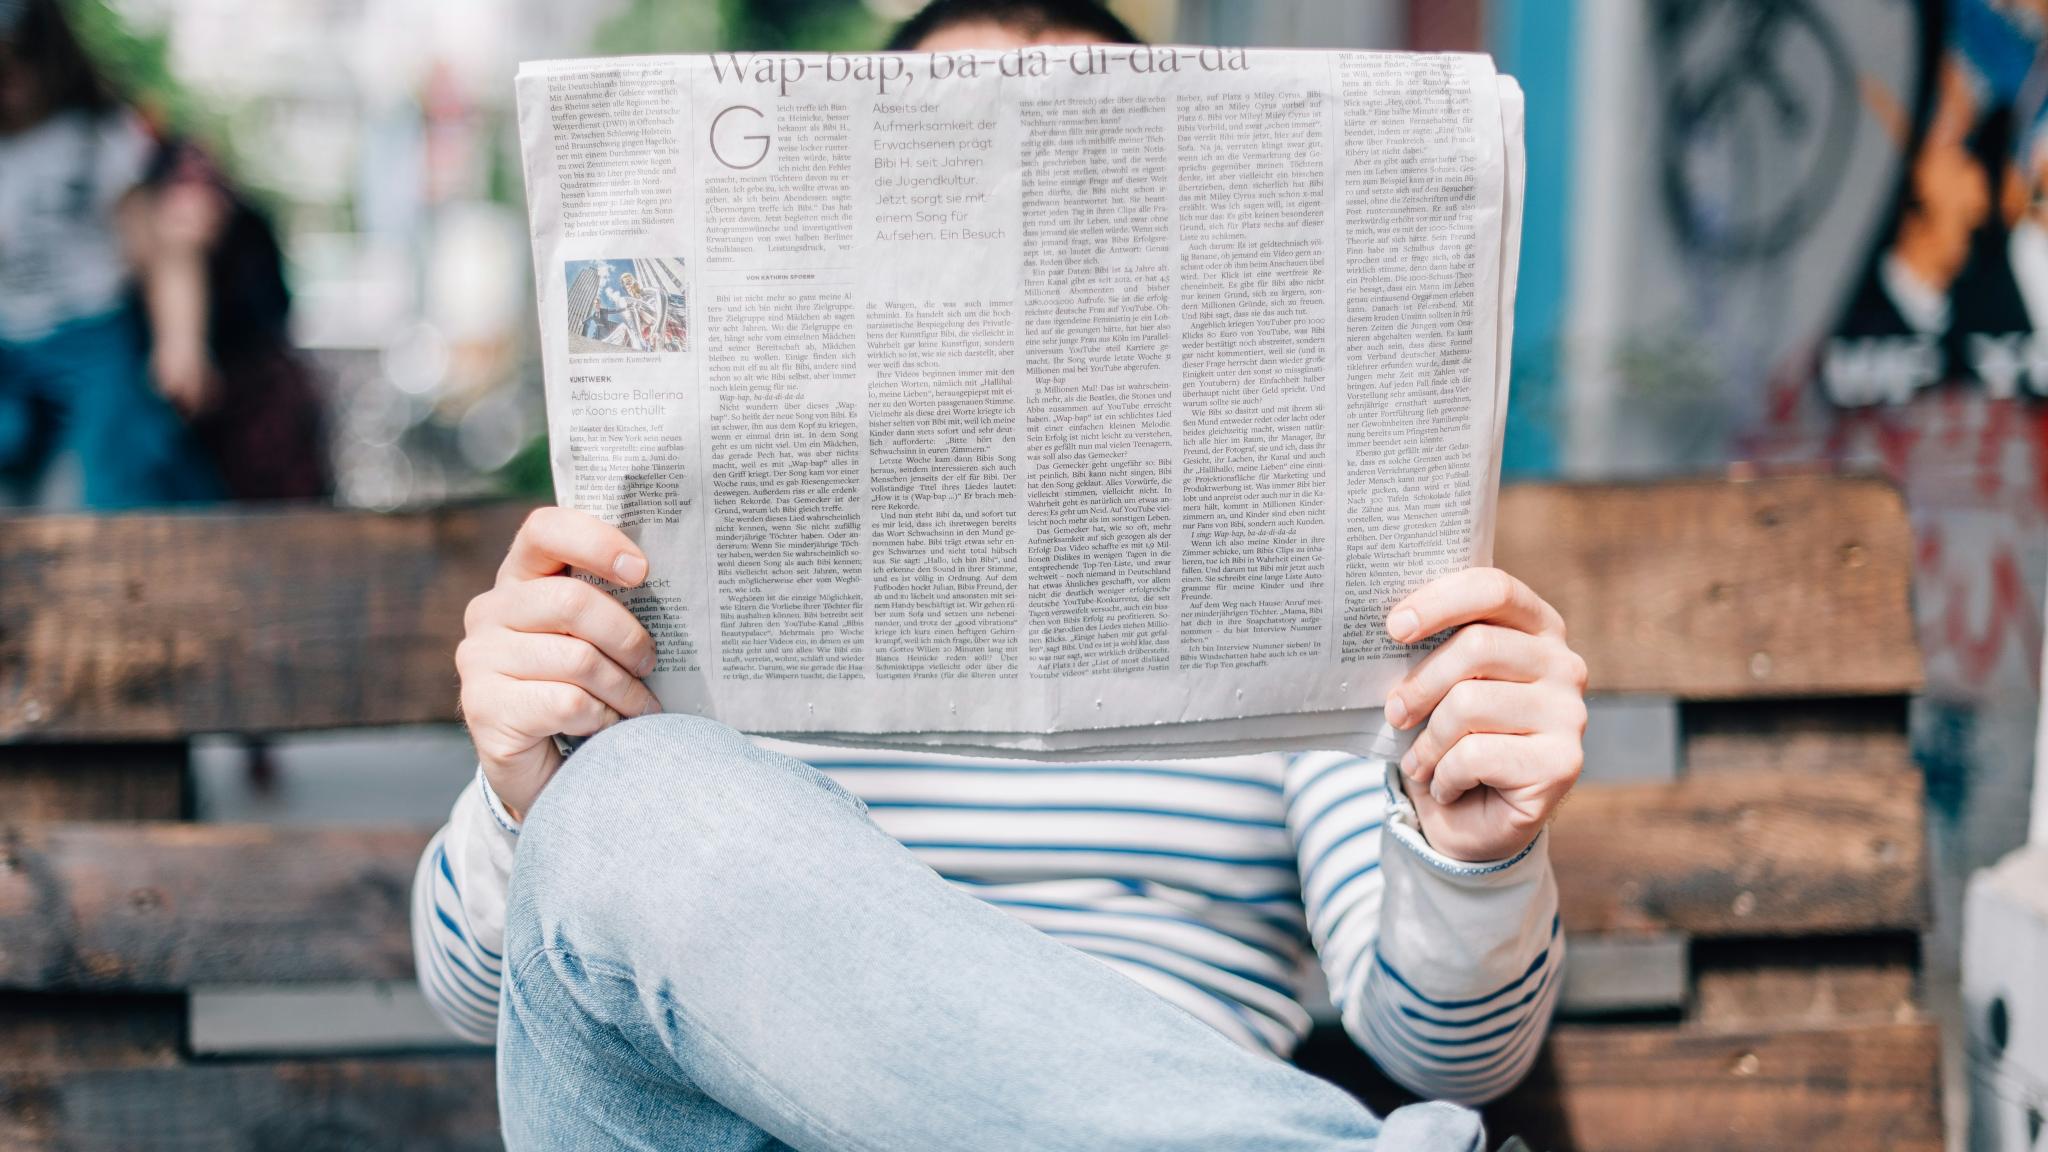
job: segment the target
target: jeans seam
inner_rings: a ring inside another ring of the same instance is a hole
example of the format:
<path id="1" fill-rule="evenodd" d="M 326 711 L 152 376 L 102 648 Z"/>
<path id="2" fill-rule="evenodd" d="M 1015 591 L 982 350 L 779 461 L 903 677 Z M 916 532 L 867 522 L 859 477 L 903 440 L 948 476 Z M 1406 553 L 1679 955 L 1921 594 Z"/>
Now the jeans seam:
<path id="1" fill-rule="evenodd" d="M 778 1088 L 749 1063 L 738 1056 L 711 1030 L 703 1026 L 686 1005 L 669 998 L 669 1004 L 702 1042 L 710 1045 L 728 1066 L 737 1070 L 756 1089 L 772 1098 L 784 1115 L 792 1116 L 826 1142 L 829 1147 L 857 1152 L 889 1152 L 884 1146 L 859 1139 L 825 1123 Z M 520 980 L 533 961 L 545 955 L 572 958 L 587 973 L 638 988 L 638 982 L 631 971 L 605 961 L 593 961 L 569 949 L 540 944 L 508 969 L 507 982 Z M 723 1101 L 716 1102 L 750 1124 L 754 1121 L 737 1112 Z"/>

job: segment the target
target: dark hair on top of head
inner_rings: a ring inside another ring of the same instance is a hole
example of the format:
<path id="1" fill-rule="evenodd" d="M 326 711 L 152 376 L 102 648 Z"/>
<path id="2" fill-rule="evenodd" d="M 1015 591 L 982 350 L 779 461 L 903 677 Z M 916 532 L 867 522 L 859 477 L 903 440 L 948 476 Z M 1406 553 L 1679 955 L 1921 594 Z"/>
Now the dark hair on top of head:
<path id="1" fill-rule="evenodd" d="M 1051 31 L 1073 31 L 1100 42 L 1134 44 L 1143 42 L 1125 23 L 1096 0 L 933 0 L 897 28 L 886 44 L 888 51 L 908 51 L 938 31 L 964 24 L 990 23 L 1035 36 Z"/>
<path id="2" fill-rule="evenodd" d="M 102 113 L 117 107 L 117 100 L 99 74 L 69 26 L 60 0 L 0 0 L 0 43 L 6 44 L 11 65 L 31 74 L 44 115 L 73 110 Z"/>

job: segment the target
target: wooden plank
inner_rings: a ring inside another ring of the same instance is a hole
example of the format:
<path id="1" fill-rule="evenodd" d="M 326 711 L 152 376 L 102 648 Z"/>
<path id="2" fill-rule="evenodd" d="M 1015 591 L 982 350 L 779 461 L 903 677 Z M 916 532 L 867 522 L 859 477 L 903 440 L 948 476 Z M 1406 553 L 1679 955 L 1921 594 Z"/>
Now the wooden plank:
<path id="1" fill-rule="evenodd" d="M 1939 1100 L 1939 1036 L 1931 1023 L 1833 1030 L 1781 1031 L 1715 1035 L 1653 1028 L 1560 1027 L 1526 1085 L 1486 1112 L 1495 1133 L 1521 1133 L 1533 1147 L 1568 1152 L 1805 1152 L 1814 1149 L 1856 1149 L 1860 1152 L 1941 1152 L 1943 1138 Z"/>
<path id="2" fill-rule="evenodd" d="M 1693 699 L 1792 696 L 1905 695 L 1918 689 L 1922 676 L 1908 599 L 1913 541 L 1900 494 L 1881 480 L 1809 476 L 1737 482 L 1693 481 L 1621 486 L 1511 486 L 1502 492 L 1495 548 L 1498 564 L 1526 580 L 1561 611 L 1597 691 L 1662 693 Z"/>
<path id="3" fill-rule="evenodd" d="M 39 993 L 0 993 L 0 1077 L 16 1072 L 173 1065 L 178 1059 L 185 1027 L 186 1003 L 184 996 L 55 995 Z"/>
<path id="4" fill-rule="evenodd" d="M 223 1148 L 485 1151 L 499 1149 L 493 1062 L 487 1055 L 210 1064 L 47 1073 L 0 1073 L 0 1146 L 25 1152 L 211 1152 Z"/>
<path id="5" fill-rule="evenodd" d="M 141 743 L 46 746 L 0 746 L 0 812 L 15 820 L 66 820 L 176 819 L 185 813 L 190 762 L 189 745 L 183 741 Z"/>
<path id="6" fill-rule="evenodd" d="M 1750 1034 L 1704 1034 L 1673 1027 L 1559 1026 L 1528 1082 L 1486 1112 L 1495 1138 L 1519 1132 L 1537 1148 L 1566 1152 L 1788 1152 L 1848 1147 L 1879 1152 L 1938 1152 L 1938 1037 L 1932 1025 L 1912 1024 Z M 293 1061 L 0 1075 L 0 1142 L 9 1148 L 165 1152 L 228 1147 L 495 1148 L 496 1126 L 492 1065 L 487 1055 L 377 1060 Z M 1402 1100 L 1343 1036 L 1325 1031 L 1304 1052 L 1304 1065 L 1387 1107 Z"/>
<path id="7" fill-rule="evenodd" d="M 59 820 L 178 819 L 188 808 L 190 746 L 181 741 L 83 747 L 0 746 L 0 810 L 13 819 Z M 184 1036 L 185 1006 L 184 996 L 65 996 L 0 994 L 0 1069 L 19 1071 L 89 1066 L 122 1067 L 168 1064 L 176 1059 Z M 11 876 L 21 863 L 0 838 L 0 876 Z"/>
<path id="8" fill-rule="evenodd" d="M 411 978 L 406 897 L 427 830 L 156 824 L 0 824 L 0 986 L 158 990 L 210 984 Z M 1899 771 L 1812 776 L 1731 773 L 1660 783 L 1587 785 L 1560 810 L 1552 847 L 1566 926 L 1573 931 L 1746 936 L 1915 929 L 1923 921 L 1919 778 Z"/>
<path id="9" fill-rule="evenodd" d="M 1916 1023 L 1817 1030 L 1711 1034 L 1670 1026 L 1561 1025 L 1554 1028 L 1541 1059 L 1524 1084 L 1485 1110 L 1491 1140 L 1498 1142 L 1515 1133 L 1545 1152 L 1809 1152 L 1814 1149 L 1854 1149 L 1858 1152 L 1940 1152 L 1939 1037 L 1934 1025 Z M 1414 1099 L 1386 1081 L 1342 1034 L 1324 1030 L 1313 1036 L 1298 1062 L 1384 1110 Z"/>
<path id="10" fill-rule="evenodd" d="M 456 681 L 451 663 L 466 601 L 487 587 L 524 509 L 495 505 L 398 516 L 348 512 L 242 512 L 104 517 L 33 517 L 0 520 L 0 742 L 160 739 L 207 731 L 254 732 L 453 720 Z"/>
<path id="11" fill-rule="evenodd" d="M 303 511 L 0 519 L 0 742 L 166 738 L 202 730 L 251 732 L 447 720 L 453 715 L 451 655 L 466 601 L 487 585 L 524 508 L 496 505 L 399 516 Z M 1897 493 L 1879 481 L 1805 477 L 1737 483 L 1695 482 L 1620 487 L 1514 486 L 1504 492 L 1496 554 L 1563 610 L 1599 690 L 1713 697 L 1907 694 L 1921 682 L 1906 600 L 1911 541 Z"/>
<path id="12" fill-rule="evenodd" d="M 1790 935 L 1920 928 L 1926 921 L 1922 779 L 1910 769 L 1872 767 L 1866 771 L 1791 775 L 1763 772 L 1732 772 L 1686 777 L 1669 784 L 1617 784 L 1576 790 L 1555 816 L 1551 849 L 1566 927 L 1579 932 L 1680 932 L 1695 935 Z"/>
<path id="13" fill-rule="evenodd" d="M 1861 771 L 1873 768 L 1914 770 L 1907 730 L 1907 702 L 1903 697 L 1788 701 L 1690 702 L 1682 710 L 1685 770 L 1690 773 L 1753 771 L 1813 773 Z"/>
<path id="14" fill-rule="evenodd" d="M 407 898 L 418 857 L 429 835 L 424 829 L 357 829 L 158 823 L 154 824 L 33 824 L 0 826 L 0 986 L 169 990 L 204 984 L 289 980 L 406 979 L 412 977 Z"/>
<path id="15" fill-rule="evenodd" d="M 1847 1022 L 1905 1022 L 1921 1018 L 1916 1003 L 1919 966 L 1919 938 L 1909 933 L 1886 936 L 1776 940 L 1740 939 L 1698 942 L 1695 951 L 1696 987 L 1690 1020 L 1698 1028 L 1716 1030 L 1825 1026 Z"/>

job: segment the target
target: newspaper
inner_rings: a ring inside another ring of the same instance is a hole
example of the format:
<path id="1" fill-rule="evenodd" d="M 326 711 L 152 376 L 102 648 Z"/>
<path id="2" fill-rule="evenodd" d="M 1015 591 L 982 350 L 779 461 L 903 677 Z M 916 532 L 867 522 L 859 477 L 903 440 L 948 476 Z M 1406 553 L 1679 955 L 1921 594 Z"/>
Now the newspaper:
<path id="1" fill-rule="evenodd" d="M 620 596 L 655 636 L 660 662 L 649 684 L 667 707 L 790 738 L 1052 757 L 1197 754 L 1315 746 L 1365 748 L 1386 693 L 1418 654 L 1383 631 L 1392 604 L 1432 577 L 1490 560 L 1524 173 L 1521 92 L 1483 56 L 1094 45 L 908 54 L 727 54 L 528 63 L 518 74 L 518 108 L 534 246 L 553 473 L 559 500 L 622 526 L 650 556 L 651 579 Z"/>

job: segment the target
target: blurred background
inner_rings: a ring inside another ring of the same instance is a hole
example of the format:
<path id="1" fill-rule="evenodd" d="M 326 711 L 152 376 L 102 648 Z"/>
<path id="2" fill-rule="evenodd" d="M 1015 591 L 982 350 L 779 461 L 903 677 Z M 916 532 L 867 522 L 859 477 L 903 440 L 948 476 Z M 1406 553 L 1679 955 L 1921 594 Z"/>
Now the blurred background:
<path id="1" fill-rule="evenodd" d="M 1493 52 L 1528 92 L 1529 185 L 1506 469 L 1511 477 L 1583 479 L 1852 466 L 1886 473 L 1907 492 L 1918 539 L 1916 606 L 1929 678 L 1912 720 L 1933 814 L 1937 924 L 1927 960 L 1952 999 L 1965 879 L 2048 825 L 2048 796 L 2034 786 L 2048 540 L 2048 332 L 2047 2 L 2005 0 L 1129 0 L 1110 5 L 1150 39 L 1279 46 L 1467 49 Z M 544 425 L 511 79 L 517 61 L 537 57 L 746 48 L 873 48 L 914 0 L 64 0 L 84 48 L 151 125 L 189 138 L 236 196 L 272 222 L 292 300 L 288 337 L 324 398 L 334 500 L 383 510 L 495 494 L 546 495 Z M 284 752 L 263 788 L 251 789 L 237 745 L 208 751 L 205 802 L 215 816 L 336 817 L 436 816 L 470 768 L 459 733 L 407 735 L 382 795 L 322 791 L 318 746 Z M 24 499 L 60 507 L 81 497 L 60 466 Z"/>

